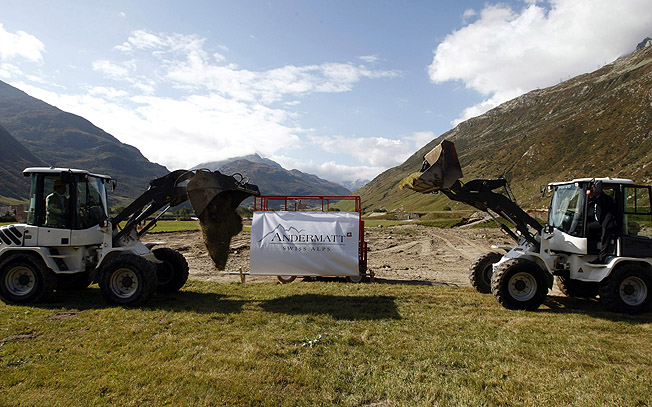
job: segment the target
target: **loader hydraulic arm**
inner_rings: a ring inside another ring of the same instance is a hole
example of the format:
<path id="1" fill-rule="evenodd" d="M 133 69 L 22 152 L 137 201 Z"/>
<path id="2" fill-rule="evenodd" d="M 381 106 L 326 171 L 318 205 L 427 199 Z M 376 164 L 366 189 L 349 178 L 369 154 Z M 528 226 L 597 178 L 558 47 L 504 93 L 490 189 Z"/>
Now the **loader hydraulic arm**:
<path id="1" fill-rule="evenodd" d="M 131 232 L 156 212 L 165 207 L 173 207 L 181 204 L 188 200 L 186 187 L 183 183 L 194 176 L 194 172 L 183 170 L 178 170 L 170 173 L 163 177 L 152 180 L 148 189 L 128 206 L 111 220 L 114 230 L 113 241 L 114 247 L 125 236 Z M 138 234 L 139 237 L 148 231 L 156 222 L 157 218 L 144 226 Z M 128 222 L 118 231 L 119 224 L 124 221 Z"/>
<path id="2" fill-rule="evenodd" d="M 507 187 L 507 181 L 504 179 L 486 180 L 482 179 L 476 179 L 463 184 L 458 180 L 448 189 L 439 190 L 446 195 L 449 199 L 465 203 L 478 209 L 488 213 L 494 212 L 504 219 L 514 224 L 523 237 L 538 248 L 539 244 L 534 235 L 528 227 L 532 228 L 538 235 L 541 231 L 542 227 L 537 220 L 532 217 L 515 203 Z M 519 238 L 507 225 L 494 218 L 501 226 L 503 230 L 518 242 Z M 502 187 L 506 190 L 507 195 L 493 191 Z"/>
<path id="3" fill-rule="evenodd" d="M 460 180 L 463 176 L 457 153 L 454 144 L 444 139 L 442 142 L 425 155 L 422 167 L 419 172 L 410 175 L 403 180 L 402 187 L 411 189 L 421 193 L 443 192 L 449 199 L 465 203 L 489 214 L 500 224 L 502 229 L 518 242 L 520 238 L 509 227 L 494 216 L 492 211 L 500 217 L 514 224 L 519 233 L 532 244 L 539 249 L 539 243 L 536 239 L 536 234 L 540 234 L 542 227 L 538 222 L 517 205 L 510 192 L 506 180 L 502 178 L 492 180 L 482 179 L 476 179 L 463 184 Z M 493 191 L 500 188 L 504 188 L 505 194 Z M 532 233 L 531 229 L 537 232 Z"/>

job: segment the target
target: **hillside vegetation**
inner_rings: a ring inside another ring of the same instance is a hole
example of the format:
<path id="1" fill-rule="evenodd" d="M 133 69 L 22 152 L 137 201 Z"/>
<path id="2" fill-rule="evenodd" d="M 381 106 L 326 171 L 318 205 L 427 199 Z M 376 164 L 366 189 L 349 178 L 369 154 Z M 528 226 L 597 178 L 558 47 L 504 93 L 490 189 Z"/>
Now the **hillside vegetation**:
<path id="1" fill-rule="evenodd" d="M 461 207 L 461 204 L 451 203 L 444 195 L 424 195 L 400 188 L 400 180 L 420 168 L 423 156 L 442 140 L 447 139 L 455 143 L 464 174 L 465 179 L 506 177 L 517 200 L 524 207 L 545 207 L 548 198 L 541 198 L 540 187 L 546 183 L 584 177 L 618 177 L 629 178 L 640 183 L 652 182 L 651 150 L 652 138 L 652 47 L 647 46 L 592 73 L 579 76 L 545 89 L 535 90 L 510 101 L 480 116 L 467 120 L 423 147 L 402 164 L 384 172 L 354 194 L 361 195 L 365 211 L 384 207 L 389 211 L 401 208 L 410 211 L 438 210 L 446 206 Z"/>
<path id="2" fill-rule="evenodd" d="M 30 158 L 18 162 L 0 155 L 0 171 L 21 176 L 25 166 L 38 165 L 77 168 L 111 176 L 118 180 L 119 187 L 110 197 L 122 202 L 137 196 L 145 190 L 150 180 L 168 173 L 165 167 L 148 161 L 135 147 L 122 143 L 111 135 L 80 116 L 65 112 L 0 81 L 0 124 L 20 147 L 16 146 L 15 151 L 28 152 Z M 21 186 L 15 188 L 6 184 L 3 178 L 2 186 L 12 192 L 0 195 L 27 199 L 28 189 Z"/>

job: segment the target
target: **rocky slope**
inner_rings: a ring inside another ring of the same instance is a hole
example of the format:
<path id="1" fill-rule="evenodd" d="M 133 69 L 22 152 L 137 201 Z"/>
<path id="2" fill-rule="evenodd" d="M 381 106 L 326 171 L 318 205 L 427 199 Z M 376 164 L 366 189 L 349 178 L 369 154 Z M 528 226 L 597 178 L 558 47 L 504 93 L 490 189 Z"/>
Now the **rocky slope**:
<path id="1" fill-rule="evenodd" d="M 455 143 L 464 174 L 464 179 L 506 177 L 519 203 L 525 207 L 541 207 L 546 205 L 547 199 L 541 198 L 540 187 L 550 182 L 583 177 L 624 177 L 643 183 L 652 183 L 652 90 L 652 47 L 644 41 L 640 49 L 594 72 L 582 75 L 545 89 L 535 90 L 509 101 L 482 115 L 466 121 L 424 146 L 401 165 L 388 170 L 354 193 L 362 195 L 365 210 L 384 207 L 389 210 L 400 208 L 411 211 L 440 209 L 446 206 L 459 206 L 438 195 L 423 195 L 398 187 L 402 178 L 420 168 L 423 155 L 445 138 Z"/>

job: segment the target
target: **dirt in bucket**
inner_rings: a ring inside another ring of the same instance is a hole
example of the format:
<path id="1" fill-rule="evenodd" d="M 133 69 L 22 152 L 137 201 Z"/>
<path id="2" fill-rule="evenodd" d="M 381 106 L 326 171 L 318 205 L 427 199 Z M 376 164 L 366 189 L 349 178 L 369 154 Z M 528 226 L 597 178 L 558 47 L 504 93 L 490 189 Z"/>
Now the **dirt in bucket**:
<path id="1" fill-rule="evenodd" d="M 224 191 L 214 197 L 203 212 L 199 215 L 199 219 L 204 242 L 209 254 L 218 270 L 224 270 L 227 261 L 231 239 L 242 230 L 242 222 L 241 218 L 236 211 L 237 207 L 249 194 L 238 191 Z"/>

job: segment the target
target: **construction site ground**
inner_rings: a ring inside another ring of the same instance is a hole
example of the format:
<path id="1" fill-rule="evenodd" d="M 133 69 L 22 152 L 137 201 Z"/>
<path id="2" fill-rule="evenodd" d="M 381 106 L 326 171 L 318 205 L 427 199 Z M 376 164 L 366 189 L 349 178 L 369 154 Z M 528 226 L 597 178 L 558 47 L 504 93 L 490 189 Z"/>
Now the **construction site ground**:
<path id="1" fill-rule="evenodd" d="M 447 229 L 408 224 L 408 225 L 366 228 L 365 237 L 368 247 L 368 270 L 373 271 L 376 283 L 393 283 L 460 286 L 469 286 L 469 267 L 477 256 L 492 250 L 504 253 L 504 251 L 492 249 L 492 245 L 513 247 L 514 241 L 497 228 L 476 229 L 462 228 Z M 190 268 L 190 279 L 219 282 L 236 282 L 242 280 L 239 275 L 230 273 L 249 272 L 250 234 L 247 230 L 235 235 L 231 242 L 229 257 L 224 271 L 217 270 L 208 254 L 199 231 L 163 233 L 148 235 L 145 241 L 165 241 L 166 245 L 181 252 L 187 260 Z M 245 275 L 245 282 L 277 281 L 276 277 Z"/>

